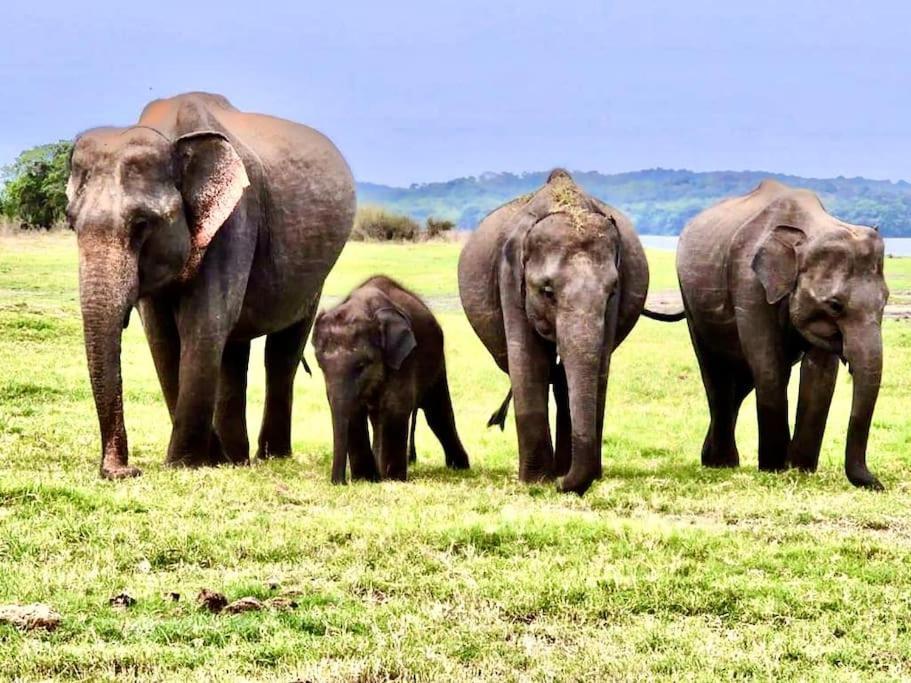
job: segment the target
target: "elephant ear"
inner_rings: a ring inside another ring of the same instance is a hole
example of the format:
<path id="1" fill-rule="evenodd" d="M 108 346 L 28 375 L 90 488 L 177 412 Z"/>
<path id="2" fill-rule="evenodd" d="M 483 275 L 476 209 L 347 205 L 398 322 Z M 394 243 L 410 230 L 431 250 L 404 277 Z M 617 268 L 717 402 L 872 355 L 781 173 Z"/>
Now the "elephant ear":
<path id="1" fill-rule="evenodd" d="M 390 306 L 377 310 L 376 317 L 380 325 L 381 341 L 385 363 L 395 370 L 399 370 L 405 360 L 417 345 L 409 318 L 402 311 L 395 307 Z"/>
<path id="2" fill-rule="evenodd" d="M 524 234 L 513 234 L 504 244 L 502 253 L 501 274 L 501 286 L 505 284 L 514 294 L 516 302 L 520 304 L 524 303 L 526 291 L 525 284 Z"/>
<path id="3" fill-rule="evenodd" d="M 796 284 L 798 273 L 798 247 L 806 240 L 806 234 L 798 228 L 787 225 L 778 225 L 770 231 L 760 244 L 752 260 L 752 268 L 757 275 L 765 291 L 768 303 L 775 304 L 791 292 Z"/>
<path id="4" fill-rule="evenodd" d="M 199 131 L 182 136 L 174 143 L 179 179 L 179 187 L 184 203 L 191 235 L 191 250 L 181 278 L 185 282 L 197 272 L 207 248 L 217 232 L 233 212 L 245 189 L 250 184 L 243 162 L 225 135 L 214 131 Z"/>

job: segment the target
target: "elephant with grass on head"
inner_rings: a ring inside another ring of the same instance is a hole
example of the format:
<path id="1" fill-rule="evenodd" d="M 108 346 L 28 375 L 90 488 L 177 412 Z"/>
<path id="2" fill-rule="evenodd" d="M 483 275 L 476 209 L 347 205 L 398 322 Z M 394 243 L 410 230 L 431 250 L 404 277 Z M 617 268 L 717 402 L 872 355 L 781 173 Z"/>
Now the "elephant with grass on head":
<path id="1" fill-rule="evenodd" d="M 270 116 L 240 112 L 220 95 L 192 93 L 149 103 L 135 126 L 89 130 L 77 138 L 72 155 L 67 214 L 78 241 L 80 293 L 88 365 L 101 433 L 101 475 L 110 479 L 137 475 L 140 471 L 129 464 L 121 381 L 121 332 L 133 307 L 138 307 L 172 422 L 167 463 L 190 466 L 248 462 L 249 446 L 246 425 L 246 382 L 251 338 L 266 335 L 266 402 L 258 443 L 260 456 L 290 455 L 293 380 L 312 324 L 323 283 L 351 231 L 355 205 L 353 181 L 347 164 L 332 143 L 314 129 Z"/>
<path id="2" fill-rule="evenodd" d="M 526 483 L 562 476 L 561 490 L 583 493 L 602 475 L 601 450 L 607 383 L 612 352 L 631 331 L 642 311 L 648 287 L 648 268 L 644 252 L 631 222 L 620 212 L 583 192 L 564 169 L 553 170 L 546 184 L 534 194 L 511 201 L 487 216 L 466 244 L 459 259 L 459 285 L 461 301 L 472 326 L 501 369 L 509 374 L 514 401 L 519 444 L 519 478 Z M 549 389 L 552 384 L 557 407 L 556 444 L 552 442 L 548 418 Z"/>
<path id="3" fill-rule="evenodd" d="M 881 490 L 882 486 L 866 465 L 867 441 L 882 374 L 881 318 L 889 294 L 883 274 L 884 241 L 876 229 L 842 222 L 828 214 L 815 194 L 768 180 L 747 195 L 724 201 L 695 217 L 682 232 L 677 251 L 677 267 L 686 316 L 708 398 L 711 420 L 701 453 L 704 466 L 738 466 L 739 457 L 735 441 L 735 424 L 742 401 L 755 386 L 759 427 L 759 469 L 780 470 L 789 465 L 815 472 L 840 360 L 846 363 L 853 378 L 853 398 L 845 455 L 845 471 L 853 485 Z M 801 362 L 795 435 L 791 438 L 788 419 L 788 386 L 792 365 Z"/>

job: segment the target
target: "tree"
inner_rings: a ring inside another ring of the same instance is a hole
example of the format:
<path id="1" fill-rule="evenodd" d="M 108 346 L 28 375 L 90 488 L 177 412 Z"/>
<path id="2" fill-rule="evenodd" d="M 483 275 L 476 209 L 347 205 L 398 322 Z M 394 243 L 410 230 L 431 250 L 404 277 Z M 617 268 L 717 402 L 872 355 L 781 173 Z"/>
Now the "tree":
<path id="1" fill-rule="evenodd" d="M 65 192 L 68 175 L 68 163 L 72 145 L 70 141 L 61 140 L 55 143 L 43 145 L 22 152 L 12 164 L 3 170 L 3 178 L 6 182 L 0 191 L 0 212 L 11 219 L 21 221 L 26 228 L 41 228 L 48 229 L 58 222 L 64 220 L 67 201 Z"/>

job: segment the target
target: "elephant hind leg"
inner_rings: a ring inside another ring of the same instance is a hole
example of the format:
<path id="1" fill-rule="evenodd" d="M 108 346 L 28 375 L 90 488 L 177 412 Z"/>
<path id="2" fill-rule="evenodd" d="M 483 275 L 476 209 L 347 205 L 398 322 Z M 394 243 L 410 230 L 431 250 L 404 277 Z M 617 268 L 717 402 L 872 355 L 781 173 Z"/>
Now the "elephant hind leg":
<path id="1" fill-rule="evenodd" d="M 218 457 L 217 449 L 222 450 L 222 459 L 233 464 L 247 464 L 249 460 L 249 442 L 246 423 L 246 401 L 247 377 L 250 348 L 250 341 L 227 342 L 223 354 L 214 417 L 215 436 L 212 440 L 210 448 L 213 458 Z"/>
<path id="2" fill-rule="evenodd" d="M 735 427 L 741 405 L 745 397 L 753 388 L 751 377 L 746 369 L 725 361 L 700 346 L 694 339 L 694 343 L 709 406 L 710 422 L 702 448 L 701 461 L 703 466 L 718 468 L 739 466 L 739 457 L 735 437 Z"/>
<path id="3" fill-rule="evenodd" d="M 308 317 L 285 329 L 267 336 L 265 349 L 266 393 L 264 413 L 258 441 L 257 458 L 276 457 L 285 457 L 291 455 L 291 425 L 294 382 L 309 331 L 312 324 L 312 317 Z"/>
<path id="4" fill-rule="evenodd" d="M 452 404 L 445 369 L 439 380 L 427 393 L 422 406 L 429 426 L 443 447 L 447 467 L 454 469 L 469 469 L 469 459 L 457 432 Z"/>

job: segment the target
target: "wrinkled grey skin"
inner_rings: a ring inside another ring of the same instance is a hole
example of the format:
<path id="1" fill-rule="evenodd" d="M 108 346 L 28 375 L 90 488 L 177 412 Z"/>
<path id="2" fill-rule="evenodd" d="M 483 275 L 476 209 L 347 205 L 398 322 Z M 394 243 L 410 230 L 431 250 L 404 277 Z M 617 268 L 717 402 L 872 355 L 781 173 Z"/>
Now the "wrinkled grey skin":
<path id="1" fill-rule="evenodd" d="M 630 221 L 623 214 L 582 192 L 564 170 L 557 169 L 534 195 L 515 200 L 488 214 L 466 244 L 459 259 L 459 285 L 462 304 L 470 323 L 501 369 L 509 374 L 514 401 L 519 444 L 519 478 L 526 483 L 562 476 L 561 490 L 584 493 L 602 473 L 601 448 L 607 383 L 612 352 L 632 330 L 642 310 L 648 288 L 648 268 L 643 249 Z M 549 387 L 552 383 L 557 407 L 556 446 L 552 442 L 548 420 Z"/>
<path id="2" fill-rule="evenodd" d="M 340 305 L 318 315 L 314 329 L 314 346 L 319 364 L 324 374 L 333 423 L 334 447 L 332 483 L 345 484 L 347 463 L 350 458 L 352 478 L 375 481 L 385 478 L 405 480 L 407 474 L 407 461 L 414 458 L 414 426 L 418 409 L 422 409 L 429 425 L 443 447 L 447 466 L 456 469 L 468 469 L 469 460 L 457 433 L 447 379 L 443 349 L 443 333 L 432 313 L 418 297 L 387 277 L 374 276 L 358 287 Z M 368 416 L 373 428 L 373 449 L 370 444 L 367 428 Z M 410 457 L 406 456 L 409 439 L 411 446 Z"/>
<path id="3" fill-rule="evenodd" d="M 190 466 L 248 462 L 249 450 L 245 416 L 247 368 L 251 339 L 266 334 L 267 391 L 258 455 L 289 455 L 293 379 L 312 323 L 323 281 L 335 262 L 351 229 L 355 205 L 353 180 L 345 161 L 329 140 L 310 128 L 269 116 L 239 112 L 219 95 L 192 93 L 149 103 L 135 127 L 94 129 L 78 137 L 73 153 L 68 189 L 68 219 L 78 238 L 80 291 L 88 365 L 100 426 L 102 446 L 101 475 L 112 479 L 140 474 L 138 469 L 129 465 L 121 382 L 121 331 L 133 306 L 138 306 L 172 422 L 167 463 Z"/>
<path id="4" fill-rule="evenodd" d="M 686 315 L 709 402 L 711 422 L 702 451 L 702 463 L 708 466 L 738 466 L 739 458 L 733 433 L 740 405 L 751 389 L 756 388 L 759 429 L 759 468 L 778 471 L 789 465 L 815 472 L 840 359 L 845 360 L 853 377 L 853 400 L 847 439 L 845 471 L 853 485 L 879 489 L 883 487 L 866 466 L 866 446 L 882 373 L 881 320 L 888 293 L 883 274 L 884 243 L 876 229 L 844 223 L 828 214 L 814 193 L 767 180 L 749 195 L 724 201 L 698 215 L 682 232 L 677 253 L 677 266 Z M 790 439 L 787 389 L 792 364 L 801 359 L 801 377 L 794 439 Z"/>

